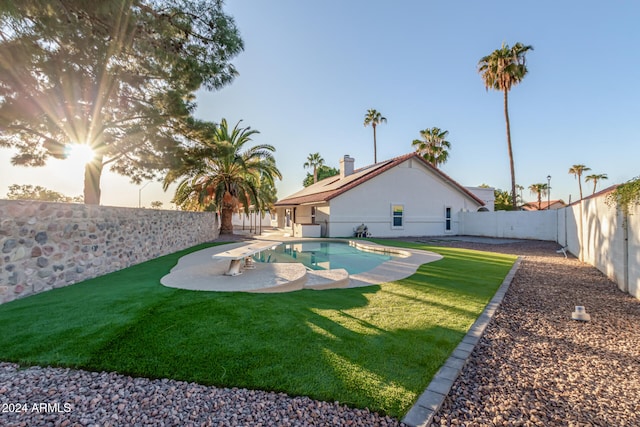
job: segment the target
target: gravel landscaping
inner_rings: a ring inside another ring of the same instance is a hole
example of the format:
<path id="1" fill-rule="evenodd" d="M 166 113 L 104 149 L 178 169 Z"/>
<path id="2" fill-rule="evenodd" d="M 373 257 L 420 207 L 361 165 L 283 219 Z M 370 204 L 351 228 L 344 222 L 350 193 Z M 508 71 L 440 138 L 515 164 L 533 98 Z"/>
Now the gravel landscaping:
<path id="1" fill-rule="evenodd" d="M 499 244 L 429 241 L 433 245 L 463 247 L 522 255 L 523 260 L 503 303 L 434 419 L 433 426 L 446 425 L 484 426 L 489 425 L 562 426 L 640 426 L 640 301 L 619 291 L 615 285 L 594 268 L 556 253 L 557 244 L 546 242 L 515 242 Z M 362 410 L 352 409 L 338 403 L 320 402 L 302 397 L 292 398 L 280 393 L 210 387 L 170 380 L 151 380 L 110 373 L 96 373 L 67 369 L 33 367 L 25 370 L 12 363 L 0 363 L 0 426 L 72 426 L 76 425 L 125 426 L 129 425 L 232 426 L 402 426 L 398 420 Z M 583 305 L 591 316 L 591 322 L 571 321 L 571 313 L 576 305 Z"/>
<path id="2" fill-rule="evenodd" d="M 433 426 L 640 426 L 640 301 L 618 290 L 615 284 L 596 269 L 573 258 L 554 253 L 560 246 L 547 242 L 528 242 L 493 245 L 452 242 L 445 245 L 518 254 L 524 258 L 503 302 L 438 413 L 434 417 Z M 583 305 L 591 316 L 590 323 L 570 320 L 576 305 Z"/>

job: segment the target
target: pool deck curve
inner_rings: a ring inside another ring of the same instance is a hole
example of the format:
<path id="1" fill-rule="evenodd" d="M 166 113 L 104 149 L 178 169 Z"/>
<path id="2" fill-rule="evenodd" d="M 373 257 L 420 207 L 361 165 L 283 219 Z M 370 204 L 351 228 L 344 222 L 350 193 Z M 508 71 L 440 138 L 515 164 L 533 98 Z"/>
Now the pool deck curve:
<path id="1" fill-rule="evenodd" d="M 441 255 L 428 251 L 402 248 L 388 247 L 364 240 L 352 239 L 288 239 L 281 236 L 261 236 L 255 240 L 281 242 L 306 241 L 328 241 L 350 242 L 354 245 L 374 249 L 387 248 L 392 251 L 400 253 L 402 257 L 392 259 L 367 272 L 350 275 L 343 269 L 314 271 L 309 271 L 300 263 L 254 263 L 252 269 L 243 269 L 242 274 L 235 276 L 224 276 L 229 266 L 229 261 L 224 259 L 213 259 L 213 255 L 250 244 L 252 241 L 243 241 L 211 247 L 183 256 L 161 281 L 164 286 L 190 290 L 228 292 L 286 292 L 304 289 L 323 289 L 368 286 L 402 279 L 415 273 L 420 265 L 442 259 Z"/>

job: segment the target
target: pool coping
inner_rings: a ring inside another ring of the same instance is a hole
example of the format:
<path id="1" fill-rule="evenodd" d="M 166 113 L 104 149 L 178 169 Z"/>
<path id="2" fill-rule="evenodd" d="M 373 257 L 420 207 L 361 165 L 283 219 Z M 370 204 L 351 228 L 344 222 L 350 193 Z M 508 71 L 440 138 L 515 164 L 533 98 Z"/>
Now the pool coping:
<path id="1" fill-rule="evenodd" d="M 164 286 L 197 291 L 239 292 L 286 292 L 305 289 L 314 289 L 319 290 L 332 288 L 325 283 L 323 286 L 304 286 L 307 279 L 306 269 L 300 263 L 255 263 L 254 269 L 246 270 L 242 274 L 234 276 L 224 276 L 229 261 L 212 259 L 212 255 L 251 244 L 250 241 L 241 241 L 208 248 L 189 254 L 179 259 L 176 265 L 160 280 Z M 421 265 L 441 259 L 441 255 L 431 252 L 417 249 L 392 247 L 368 241 L 355 239 L 308 238 L 296 239 L 277 239 L 256 239 L 262 241 L 271 240 L 289 244 L 299 242 L 339 242 L 377 252 L 395 253 L 399 258 L 389 260 L 366 272 L 348 275 L 348 282 L 343 284 L 343 278 L 338 277 L 335 288 L 349 288 L 374 285 L 395 281 L 408 277 L 415 273 Z M 324 270 L 330 272 L 335 270 Z"/>
<path id="2" fill-rule="evenodd" d="M 521 263 L 522 257 L 518 257 L 496 292 L 481 314 L 472 325 L 467 333 L 440 369 L 435 374 L 427 388 L 419 397 L 416 402 L 410 409 L 402 420 L 403 423 L 411 427 L 423 427 L 431 425 L 434 416 L 441 408 L 455 381 L 462 371 L 483 334 L 502 302 Z"/>

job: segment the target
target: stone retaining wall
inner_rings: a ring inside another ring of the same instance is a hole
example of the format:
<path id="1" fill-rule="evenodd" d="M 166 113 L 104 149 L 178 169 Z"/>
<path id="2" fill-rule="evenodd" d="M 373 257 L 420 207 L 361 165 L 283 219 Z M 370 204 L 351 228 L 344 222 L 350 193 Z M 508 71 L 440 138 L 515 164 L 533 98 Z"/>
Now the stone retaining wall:
<path id="1" fill-rule="evenodd" d="M 0 303 L 96 277 L 204 242 L 216 239 L 218 235 L 217 219 L 214 213 L 188 212 L 84 205 L 80 204 L 0 200 Z"/>

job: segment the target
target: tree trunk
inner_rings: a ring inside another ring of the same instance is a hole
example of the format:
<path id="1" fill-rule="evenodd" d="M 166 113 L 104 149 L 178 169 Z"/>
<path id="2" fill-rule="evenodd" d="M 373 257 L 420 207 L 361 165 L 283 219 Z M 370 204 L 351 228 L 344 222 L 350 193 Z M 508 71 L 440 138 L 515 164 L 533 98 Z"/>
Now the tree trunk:
<path id="1" fill-rule="evenodd" d="M 374 164 L 378 163 L 377 162 L 377 153 L 376 134 L 376 124 L 374 123 L 372 123 L 373 130 L 374 136 Z"/>
<path id="2" fill-rule="evenodd" d="M 85 165 L 84 178 L 84 204 L 99 205 L 101 196 L 100 182 L 102 169 L 103 169 L 102 159 L 101 155 Z"/>
<path id="3" fill-rule="evenodd" d="M 230 192 L 226 192 L 223 198 L 221 212 L 221 225 L 220 234 L 233 234 L 233 230 L 232 217 L 235 206 L 235 199 Z"/>
<path id="4" fill-rule="evenodd" d="M 578 173 L 577 176 L 579 187 L 580 200 L 584 199 L 583 198 L 583 194 L 581 186 L 581 173 Z"/>
<path id="5" fill-rule="evenodd" d="M 506 123 L 506 129 L 508 148 L 509 159 L 510 163 L 511 183 L 512 204 L 514 210 L 517 210 L 516 188 L 516 184 L 514 163 L 510 131 L 510 124 L 508 112 L 508 91 L 504 89 L 504 111 Z"/>
<path id="6" fill-rule="evenodd" d="M 233 234 L 233 226 L 232 222 L 233 208 L 224 204 L 221 210 L 221 225 L 220 234 Z"/>

